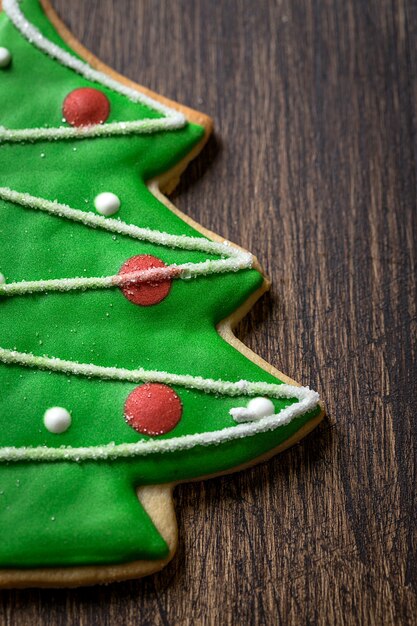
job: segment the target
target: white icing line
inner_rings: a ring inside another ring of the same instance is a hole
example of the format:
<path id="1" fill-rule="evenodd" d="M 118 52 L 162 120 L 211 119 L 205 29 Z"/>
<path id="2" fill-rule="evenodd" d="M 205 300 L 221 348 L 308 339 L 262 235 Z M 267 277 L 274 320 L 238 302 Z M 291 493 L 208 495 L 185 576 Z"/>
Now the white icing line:
<path id="1" fill-rule="evenodd" d="M 219 255 L 229 257 L 216 260 L 208 260 L 196 263 L 173 264 L 164 268 L 155 268 L 126 274 L 101 277 L 82 277 L 19 282 L 0 284 L 0 295 L 9 296 L 51 291 L 67 291 L 75 289 L 90 289 L 118 287 L 125 284 L 153 280 L 162 280 L 167 277 L 178 277 L 185 280 L 194 277 L 217 273 L 234 272 L 252 267 L 253 256 L 225 243 L 214 242 L 203 238 L 175 235 L 140 227 L 112 218 L 107 218 L 97 214 L 74 209 L 66 205 L 15 191 L 5 187 L 0 187 L 0 199 L 12 202 L 24 207 L 43 211 L 52 215 L 78 222 L 90 227 L 102 229 L 138 240 L 147 241 L 158 245 Z"/>
<path id="2" fill-rule="evenodd" d="M 226 396 L 253 395 L 260 394 L 275 398 L 296 399 L 300 401 L 283 409 L 277 414 L 263 418 L 252 423 L 245 423 L 211 432 L 207 432 L 161 440 L 152 439 L 131 444 L 108 445 L 75 448 L 71 447 L 52 448 L 44 447 L 0 447 L 0 461 L 17 461 L 21 460 L 46 461 L 63 460 L 76 461 L 124 458 L 166 452 L 172 452 L 189 449 L 197 445 L 217 445 L 221 443 L 270 431 L 286 424 L 317 406 L 319 399 L 318 394 L 307 387 L 300 387 L 282 384 L 242 381 L 236 383 L 157 371 L 133 370 L 84 364 L 47 357 L 39 357 L 26 353 L 0 349 L 0 361 L 9 364 L 16 364 L 58 372 L 97 377 L 103 379 L 137 383 L 146 382 L 160 382 L 171 385 L 175 385 L 211 393 L 219 393 Z"/>
<path id="3" fill-rule="evenodd" d="M 190 449 L 198 445 L 202 446 L 217 445 L 238 439 L 252 436 L 274 430 L 279 427 L 287 424 L 297 417 L 312 410 L 317 406 L 318 398 L 316 393 L 311 391 L 311 396 L 298 403 L 285 408 L 277 414 L 260 420 L 254 423 L 241 424 L 220 430 L 189 435 L 162 440 L 152 439 L 129 444 L 111 444 L 89 447 L 70 447 L 50 448 L 42 446 L 38 447 L 8 447 L 0 448 L 0 461 L 14 462 L 19 461 L 74 461 L 101 460 L 127 458 L 142 456 L 158 453 L 176 452 Z"/>
<path id="4" fill-rule="evenodd" d="M 183 118 L 171 116 L 170 118 L 138 120 L 139 121 L 116 122 L 76 128 L 70 127 L 44 128 L 23 129 L 13 130 L 0 126 L 0 142 L 16 142 L 50 140 L 67 139 L 82 139 L 90 137 L 99 137 L 127 135 L 132 134 L 150 134 L 158 131 L 179 129 L 184 126 Z"/>
<path id="5" fill-rule="evenodd" d="M 244 263 L 238 264 L 234 258 L 229 260 L 211 261 L 210 260 L 199 263 L 172 264 L 164 268 L 154 268 L 133 272 L 102 277 L 83 277 L 29 281 L 22 281 L 4 284 L 0 284 L 0 296 L 13 296 L 37 293 L 66 292 L 73 290 L 99 289 L 121 287 L 130 284 L 137 284 L 145 282 L 159 282 L 169 279 L 178 279 L 187 280 L 201 276 L 211 275 L 215 273 L 225 273 L 248 268 L 248 264 Z"/>
<path id="6" fill-rule="evenodd" d="M 76 448 L 69 447 L 49 448 L 44 446 L 36 447 L 0 447 L 0 461 L 77 461 L 125 458 L 165 452 L 173 452 L 190 449 L 198 445 L 205 446 L 214 445 L 271 431 L 314 409 L 319 402 L 319 394 L 306 387 L 298 387 L 290 385 L 247 381 L 241 380 L 236 383 L 200 377 L 139 369 L 135 370 L 81 363 L 54 358 L 34 356 L 28 353 L 0 348 L 0 361 L 7 364 L 35 367 L 61 373 L 94 377 L 102 379 L 136 383 L 156 382 L 179 386 L 200 391 L 228 396 L 253 395 L 267 395 L 272 398 L 296 399 L 300 401 L 283 409 L 278 413 L 250 423 L 241 424 L 219 430 L 160 440 L 153 439 L 130 444 L 108 445 Z"/>
<path id="7" fill-rule="evenodd" d="M 234 257 L 241 260 L 245 259 L 248 263 L 252 256 L 248 253 L 244 252 L 226 243 L 214 242 L 201 237 L 190 237 L 183 235 L 175 235 L 140 227 L 112 218 L 108 218 L 94 213 L 71 208 L 67 205 L 16 191 L 6 187 L 0 187 L 0 198 L 25 207 L 39 210 L 75 221 L 94 228 L 100 228 L 116 234 L 125 235 L 133 239 L 145 241 L 159 245 L 193 251 L 198 251 L 230 257 Z"/>
<path id="8" fill-rule="evenodd" d="M 173 374 L 156 370 L 145 370 L 141 368 L 134 370 L 123 368 L 96 365 L 61 359 L 56 357 L 40 356 L 8 349 L 0 348 L 0 362 L 13 365 L 22 365 L 26 367 L 32 367 L 67 374 L 78 375 L 116 381 L 136 383 L 155 382 L 178 386 L 214 394 L 219 394 L 232 397 L 239 396 L 248 396 L 265 395 L 273 398 L 304 399 L 307 394 L 315 393 L 308 388 L 283 384 L 244 381 L 231 382 L 187 375 Z"/>
<path id="9" fill-rule="evenodd" d="M 5 12 L 25 39 L 65 66 L 73 70 L 87 79 L 104 85 L 117 92 L 128 97 L 131 101 L 143 103 L 151 108 L 167 115 L 177 114 L 177 111 L 166 106 L 146 95 L 131 88 L 103 73 L 94 69 L 86 63 L 61 48 L 48 39 L 32 24 L 26 19 L 19 7 L 19 2 L 16 0 L 3 0 L 3 8 Z"/>
<path id="10" fill-rule="evenodd" d="M 3 8 L 8 17 L 26 40 L 65 66 L 89 80 L 100 84 L 127 97 L 133 102 L 140 103 L 166 116 L 161 119 L 146 119 L 128 122 L 118 122 L 75 129 L 66 127 L 50 128 L 22 129 L 14 130 L 0 127 L 0 141 L 29 141 L 71 138 L 79 138 L 127 134 L 132 133 L 151 133 L 162 130 L 170 130 L 184 127 L 187 121 L 183 114 L 157 101 L 146 95 L 123 84 L 102 72 L 98 71 L 49 40 L 32 24 L 28 21 L 21 11 L 17 0 L 3 0 Z"/>
<path id="11" fill-rule="evenodd" d="M 33 281 L 22 281 L 0 285 L 0 296 L 9 296 L 29 294 L 42 292 L 47 293 L 55 291 L 64 292 L 80 289 L 82 290 L 91 289 L 121 287 L 130 284 L 137 284 L 145 282 L 152 282 L 156 283 L 165 280 L 179 277 L 180 266 L 174 264 L 163 268 L 153 268 L 145 270 L 140 270 L 120 275 L 114 275 L 103 277 L 94 277 L 88 278 L 82 277 Z M 183 264 L 188 266 L 193 264 Z"/>

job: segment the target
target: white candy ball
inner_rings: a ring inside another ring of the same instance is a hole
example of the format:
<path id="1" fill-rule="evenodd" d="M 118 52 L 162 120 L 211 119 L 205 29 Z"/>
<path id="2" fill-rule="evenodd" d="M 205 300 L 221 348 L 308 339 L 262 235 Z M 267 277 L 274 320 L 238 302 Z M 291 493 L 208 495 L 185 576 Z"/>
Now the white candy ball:
<path id="1" fill-rule="evenodd" d="M 65 408 L 61 407 L 51 407 L 45 412 L 44 417 L 44 423 L 46 428 L 52 433 L 56 434 L 60 434 L 66 431 L 70 427 L 71 423 L 71 415 Z"/>
<path id="2" fill-rule="evenodd" d="M 8 66 L 10 64 L 12 57 L 10 52 L 7 48 L 3 47 L 0 47 L 0 68 L 4 68 Z"/>
<path id="3" fill-rule="evenodd" d="M 2 285 L 6 283 L 6 281 L 5 277 L 1 272 L 0 275 L 0 285 Z"/>
<path id="4" fill-rule="evenodd" d="M 257 397 L 250 400 L 247 406 L 248 411 L 253 414 L 259 419 L 273 415 L 275 411 L 275 408 L 273 403 L 270 399 L 262 397 Z"/>
<path id="5" fill-rule="evenodd" d="M 119 209 L 121 204 L 120 200 L 117 195 L 111 192 L 103 192 L 96 196 L 94 200 L 94 205 L 98 213 L 104 216 L 110 216 L 116 213 Z"/>

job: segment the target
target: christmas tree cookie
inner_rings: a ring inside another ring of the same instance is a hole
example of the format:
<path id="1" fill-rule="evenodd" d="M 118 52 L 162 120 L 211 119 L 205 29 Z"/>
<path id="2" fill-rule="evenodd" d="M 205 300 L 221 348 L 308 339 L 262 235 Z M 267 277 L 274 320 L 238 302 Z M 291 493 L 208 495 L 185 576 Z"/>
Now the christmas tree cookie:
<path id="1" fill-rule="evenodd" d="M 52 586 L 89 584 L 146 575 L 161 568 L 173 555 L 177 543 L 171 491 L 176 483 L 235 470 L 259 461 L 295 443 L 318 423 L 323 415 L 316 393 L 295 383 L 260 360 L 234 338 L 231 329 L 268 286 L 254 256 L 204 230 L 176 210 L 159 191 L 171 191 L 186 165 L 202 148 L 212 127 L 208 117 L 168 101 L 122 78 L 98 62 L 71 37 L 45 0 L 4 0 L 0 21 L 0 391 L 0 583 L 4 586 Z"/>

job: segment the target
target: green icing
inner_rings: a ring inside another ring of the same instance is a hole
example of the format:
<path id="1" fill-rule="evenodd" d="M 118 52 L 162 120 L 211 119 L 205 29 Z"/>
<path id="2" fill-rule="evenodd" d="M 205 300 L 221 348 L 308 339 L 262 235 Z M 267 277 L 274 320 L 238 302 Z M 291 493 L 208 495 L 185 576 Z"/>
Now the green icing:
<path id="1" fill-rule="evenodd" d="M 271 432 L 214 446 L 118 461 L 73 463 L 20 463 L 0 465 L 0 566 L 17 567 L 111 563 L 166 557 L 167 546 L 136 498 L 135 486 L 183 480 L 230 469 L 260 456 L 286 440 L 314 415 L 309 414 Z M 247 270 L 233 274 L 215 275 L 188 281 L 174 280 L 170 296 L 154 307 L 138 307 L 126 300 L 118 289 L 3 298 L 0 302 L 0 347 L 99 365 L 149 369 L 234 381 L 244 379 L 277 383 L 276 379 L 243 356 L 218 335 L 214 326 L 240 306 L 263 282 L 257 271 Z M 0 145 L 0 185 L 60 202 L 81 210 L 93 211 L 93 198 L 102 191 L 113 191 L 123 200 L 118 217 L 128 223 L 176 234 L 202 236 L 158 201 L 148 190 L 144 181 L 170 169 L 184 157 L 202 137 L 204 129 L 191 123 L 181 130 L 146 135 Z M 65 375 L 0 364 L 0 446 L 91 446 L 111 443 L 132 443 L 144 438 L 126 424 L 123 415 L 124 401 L 136 385 Z M 133 254 L 153 254 L 169 264 L 205 260 L 208 255 L 162 247 L 97 230 L 6 202 L 0 202 L 0 270 L 9 282 L 64 277 L 113 275 Z M 26 41 L 2 13 L 0 17 L 0 44 L 13 52 L 12 66 L 0 72 L 0 125 L 15 128 L 62 125 L 62 101 L 75 88 L 88 85 L 103 89 L 112 103 L 109 121 L 125 121 L 161 115 L 110 90 L 89 82 L 48 57 Z M 248 404 L 245 397 L 227 398 L 175 387 L 183 405 L 183 416 L 177 427 L 163 438 L 221 429 L 235 424 L 228 409 Z M 50 434 L 41 421 L 48 406 L 65 406 L 72 414 L 72 426 L 62 435 Z M 47 37 L 66 48 L 36 2 L 25 0 L 21 8 Z M 289 401 L 275 400 L 276 412 L 288 405 Z"/>

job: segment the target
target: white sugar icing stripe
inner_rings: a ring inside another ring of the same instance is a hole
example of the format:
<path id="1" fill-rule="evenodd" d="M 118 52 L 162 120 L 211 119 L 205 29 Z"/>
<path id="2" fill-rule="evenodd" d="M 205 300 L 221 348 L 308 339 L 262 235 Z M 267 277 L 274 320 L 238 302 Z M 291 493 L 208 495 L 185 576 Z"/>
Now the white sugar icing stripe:
<path id="1" fill-rule="evenodd" d="M 171 234 L 139 227 L 119 220 L 72 208 L 66 205 L 23 193 L 0 186 L 0 199 L 12 202 L 24 207 L 43 211 L 52 215 L 78 222 L 90 227 L 99 228 L 135 239 L 173 248 L 219 255 L 227 258 L 196 263 L 171 264 L 165 268 L 155 268 L 126 274 L 101 277 L 82 277 L 28 281 L 0 284 L 0 295 L 10 296 L 51 291 L 67 291 L 75 289 L 91 289 L 116 287 L 133 282 L 141 282 L 169 277 L 185 279 L 217 273 L 234 272 L 253 267 L 253 256 L 226 243 L 215 242 L 202 238 Z"/>
<path id="2" fill-rule="evenodd" d="M 183 115 L 180 119 L 179 115 L 167 118 L 155 119 L 147 119 L 135 121 L 121 122 L 115 122 L 75 128 L 71 127 L 41 128 L 18 129 L 16 130 L 10 129 L 0 126 L 0 142 L 17 142 L 51 140 L 68 139 L 81 139 L 95 137 L 99 137 L 116 136 L 134 134 L 148 134 L 165 130 L 175 130 L 184 126 Z"/>
<path id="3" fill-rule="evenodd" d="M 64 447 L 59 448 L 37 447 L 0 447 L 0 461 L 53 461 L 58 460 L 79 461 L 105 459 L 125 458 L 165 452 L 173 452 L 189 449 L 197 445 L 208 446 L 271 431 L 316 408 L 319 401 L 318 393 L 306 387 L 299 387 L 291 385 L 244 381 L 232 382 L 139 369 L 135 370 L 78 363 L 55 358 L 39 357 L 30 354 L 0 348 L 0 361 L 9 364 L 15 364 L 64 373 L 132 383 L 157 382 L 201 391 L 229 396 L 256 395 L 266 395 L 278 399 L 296 399 L 300 401 L 283 409 L 277 414 L 249 423 L 245 423 L 215 431 L 177 437 L 171 439 L 142 441 L 132 444 L 110 444 L 99 446 L 74 448 Z"/>
<path id="4" fill-rule="evenodd" d="M 31 43 L 61 63 L 89 80 L 99 83 L 127 97 L 134 102 L 140 103 L 166 116 L 158 119 L 150 118 L 132 121 L 113 122 L 77 128 L 63 126 L 52 128 L 38 128 L 10 129 L 0 126 L 0 142 L 13 142 L 66 139 L 82 139 L 90 137 L 101 137 L 118 135 L 139 134 L 147 134 L 165 130 L 174 130 L 184 127 L 187 121 L 183 114 L 162 104 L 148 96 L 125 85 L 103 73 L 92 68 L 87 64 L 61 48 L 42 35 L 39 30 L 26 19 L 19 7 L 19 3 L 15 0 L 3 0 L 3 7 L 9 18 L 24 37 Z"/>
<path id="5" fill-rule="evenodd" d="M 254 395 L 264 394 L 274 398 L 296 399 L 300 401 L 283 409 L 277 414 L 266 417 L 251 423 L 245 423 L 215 431 L 182 436 L 163 440 L 151 440 L 130 444 L 110 444 L 99 446 L 74 448 L 70 447 L 51 448 L 45 447 L 0 447 L 0 461 L 50 461 L 61 460 L 78 461 L 135 457 L 158 453 L 179 451 L 189 449 L 197 445 L 208 446 L 271 431 L 316 408 L 319 401 L 319 395 L 307 387 L 300 387 L 283 384 L 244 381 L 230 382 L 142 369 L 133 370 L 84 364 L 47 357 L 37 357 L 31 354 L 0 349 L 0 361 L 9 364 L 16 364 L 58 372 L 135 383 L 144 382 L 161 382 L 166 384 L 180 386 L 209 393 L 218 393 L 229 396 Z"/>
<path id="6" fill-rule="evenodd" d="M 240 263 L 233 258 L 226 260 L 212 261 L 210 260 L 198 263 L 172 264 L 164 268 L 157 268 L 101 277 L 84 277 L 53 279 L 34 281 L 22 281 L 10 283 L 0 284 L 0 296 L 13 296 L 37 293 L 66 292 L 73 290 L 99 289 L 121 287 L 130 284 L 137 284 L 145 282 L 159 282 L 169 279 L 181 279 L 186 280 L 200 276 L 210 275 L 216 273 L 225 273 L 248 268 L 248 264 L 244 262 Z"/>
<path id="7" fill-rule="evenodd" d="M 285 384 L 258 382 L 252 382 L 244 380 L 233 382 L 205 378 L 197 376 L 176 374 L 140 368 L 135 370 L 84 363 L 52 357 L 35 355 L 10 349 L 0 348 L 0 362 L 10 365 L 21 365 L 27 367 L 32 367 L 55 372 L 122 382 L 139 383 L 154 382 L 183 387 L 212 394 L 219 394 L 232 397 L 239 396 L 263 396 L 301 400 L 313 393 L 318 401 L 318 394 L 307 387 L 302 387 Z"/>
<path id="8" fill-rule="evenodd" d="M 117 234 L 163 246 L 193 251 L 205 252 L 211 254 L 233 257 L 241 261 L 252 262 L 253 256 L 225 242 L 222 243 L 211 241 L 202 237 L 191 237 L 184 235 L 175 235 L 136 226 L 117 219 L 104 217 L 94 213 L 72 208 L 64 204 L 13 190 L 7 187 L 0 187 L 0 199 L 14 203 L 28 208 L 40 210 L 50 214 L 69 219 L 94 228 L 99 228 Z"/>
<path id="9" fill-rule="evenodd" d="M 66 447 L 52 448 L 44 446 L 34 447 L 6 447 L 0 448 L 0 461 L 10 462 L 27 461 L 76 461 L 100 460 L 141 457 L 157 453 L 177 452 L 190 449 L 198 445 L 203 446 L 216 445 L 237 439 L 249 437 L 270 431 L 289 423 L 294 419 L 314 409 L 318 403 L 318 394 L 305 388 L 296 388 L 308 391 L 300 402 L 286 407 L 276 414 L 251 423 L 245 423 L 215 431 L 158 440 L 154 439 L 128 444 L 117 444 L 111 443 L 106 445 L 87 447 Z"/>
<path id="10" fill-rule="evenodd" d="M 3 0 L 3 8 L 8 17 L 27 41 L 59 62 L 70 69 L 81 75 L 88 80 L 101 84 L 125 96 L 134 102 L 138 102 L 169 117 L 175 118 L 182 121 L 182 125 L 186 124 L 186 119 L 182 114 L 167 106 L 138 91 L 127 86 L 102 72 L 96 70 L 86 63 L 68 52 L 48 39 L 25 17 L 20 8 L 18 0 Z"/>

